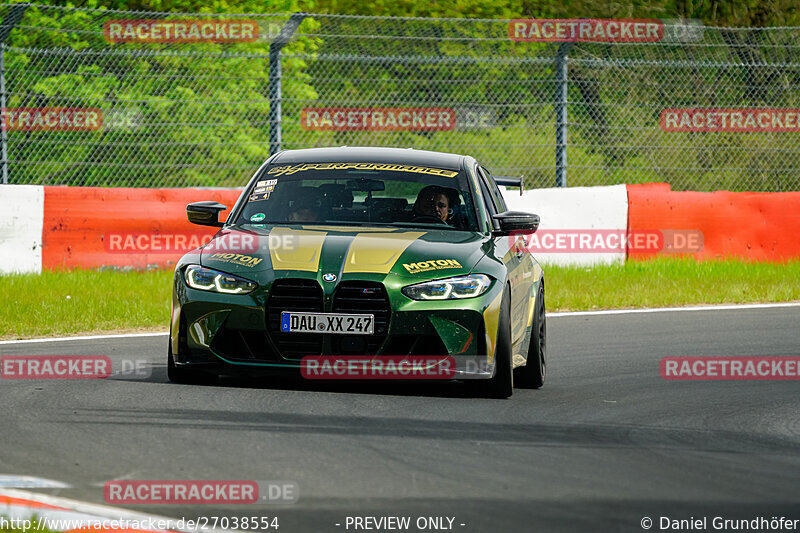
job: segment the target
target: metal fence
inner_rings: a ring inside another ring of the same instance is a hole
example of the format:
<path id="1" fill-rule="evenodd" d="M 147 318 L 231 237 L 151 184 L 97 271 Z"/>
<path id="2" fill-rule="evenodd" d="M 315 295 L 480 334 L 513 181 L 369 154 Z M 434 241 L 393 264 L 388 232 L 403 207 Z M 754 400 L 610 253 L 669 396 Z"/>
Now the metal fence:
<path id="1" fill-rule="evenodd" d="M 524 175 L 526 187 L 571 186 L 665 181 L 678 190 L 800 190 L 800 131 L 667 131 L 661 113 L 666 109 L 800 109 L 800 28 L 722 29 L 679 23 L 665 25 L 662 39 L 646 43 L 544 43 L 511 41 L 508 20 L 389 18 L 304 14 L 256 15 L 209 15 L 115 11 L 9 4 L 0 7 L 2 47 L 0 99 L 5 110 L 0 166 L 8 183 L 151 187 L 241 186 L 264 159 L 277 149 L 347 145 L 409 147 L 472 154 L 498 175 Z M 255 21 L 258 35 L 247 43 L 117 42 L 109 33 L 110 23 L 135 19 Z M 98 126 L 74 127 L 75 115 L 52 127 L 35 112 L 42 109 L 91 109 L 102 117 Z"/>

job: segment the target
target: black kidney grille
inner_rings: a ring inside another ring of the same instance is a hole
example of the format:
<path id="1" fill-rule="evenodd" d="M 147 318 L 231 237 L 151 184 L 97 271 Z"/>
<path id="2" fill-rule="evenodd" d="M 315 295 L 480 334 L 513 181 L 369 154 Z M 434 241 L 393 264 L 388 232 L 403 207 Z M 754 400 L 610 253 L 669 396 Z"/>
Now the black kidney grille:
<path id="1" fill-rule="evenodd" d="M 293 359 L 298 359 L 308 355 L 320 355 L 322 351 L 323 334 L 298 333 L 288 333 L 280 331 L 280 316 L 282 311 L 323 312 L 323 296 L 322 289 L 316 281 L 299 279 L 283 279 L 274 281 L 271 289 L 266 308 L 267 328 L 270 336 L 283 357 Z"/>
<path id="2" fill-rule="evenodd" d="M 340 284 L 334 295 L 333 312 L 346 313 L 374 314 L 375 318 L 374 334 L 367 336 L 350 336 L 332 335 L 332 349 L 334 354 L 351 355 L 359 355 L 364 354 L 375 355 L 383 342 L 388 331 L 391 307 L 385 288 L 382 284 L 374 282 L 347 281 Z"/>

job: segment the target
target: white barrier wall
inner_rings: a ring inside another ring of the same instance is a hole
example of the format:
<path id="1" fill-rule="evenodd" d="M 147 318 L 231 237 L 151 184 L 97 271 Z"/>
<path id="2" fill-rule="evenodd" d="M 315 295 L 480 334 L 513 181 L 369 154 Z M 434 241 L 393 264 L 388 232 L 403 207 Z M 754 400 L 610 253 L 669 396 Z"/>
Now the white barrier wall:
<path id="1" fill-rule="evenodd" d="M 0 274 L 11 273 L 40 273 L 42 268 L 42 235 L 44 208 L 44 190 L 43 186 L 19 185 L 0 185 Z"/>
<path id="2" fill-rule="evenodd" d="M 526 190 L 521 196 L 518 189 L 501 188 L 509 210 L 522 211 L 538 214 L 541 218 L 539 231 L 527 239 L 532 240 L 530 248 L 539 262 L 545 264 L 574 265 L 589 265 L 601 263 L 624 263 L 626 254 L 625 239 L 627 233 L 628 201 L 626 184 L 613 186 L 552 188 Z M 591 242 L 590 247 L 570 245 L 582 238 Z M 618 242 L 619 246 L 613 251 L 607 251 L 612 246 Z M 604 246 L 596 246 L 602 241 Z"/>

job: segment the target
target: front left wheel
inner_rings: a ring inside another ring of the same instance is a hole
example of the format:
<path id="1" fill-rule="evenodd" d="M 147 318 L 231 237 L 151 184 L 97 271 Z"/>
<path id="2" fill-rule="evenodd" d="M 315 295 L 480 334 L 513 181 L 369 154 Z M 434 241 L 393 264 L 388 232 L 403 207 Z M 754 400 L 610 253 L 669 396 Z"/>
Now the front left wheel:
<path id="1" fill-rule="evenodd" d="M 510 311 L 510 290 L 507 285 L 501 305 L 498 323 L 497 339 L 495 349 L 495 371 L 493 377 L 488 380 L 472 380 L 465 382 L 472 393 L 479 396 L 500 399 L 508 398 L 513 394 L 514 380 L 514 373 L 512 369 L 512 353 Z"/>
<path id="2" fill-rule="evenodd" d="M 544 293 L 544 285 L 541 281 L 534 304 L 536 306 L 534 312 L 530 342 L 527 357 L 526 365 L 514 370 L 517 387 L 537 389 L 543 386 L 546 376 L 546 317 Z"/>

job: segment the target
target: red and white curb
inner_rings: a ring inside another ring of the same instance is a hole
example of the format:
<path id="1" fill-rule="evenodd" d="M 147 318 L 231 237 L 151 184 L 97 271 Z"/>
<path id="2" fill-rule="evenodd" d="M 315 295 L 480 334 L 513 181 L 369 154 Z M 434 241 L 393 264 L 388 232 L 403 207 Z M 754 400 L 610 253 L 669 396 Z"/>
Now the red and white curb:
<path id="1" fill-rule="evenodd" d="M 225 531 L 218 529 L 191 530 L 178 528 L 179 520 L 172 518 L 101 505 L 14 488 L 5 488 L 9 483 L 3 483 L 6 476 L 0 476 L 0 522 L 5 528 L 21 531 L 58 531 L 68 533 L 102 533 L 106 532 L 125 533 L 164 533 L 177 531 L 210 533 Z M 64 484 L 50 480 L 20 476 L 15 486 L 22 486 L 31 488 L 54 489 L 69 487 Z"/>

